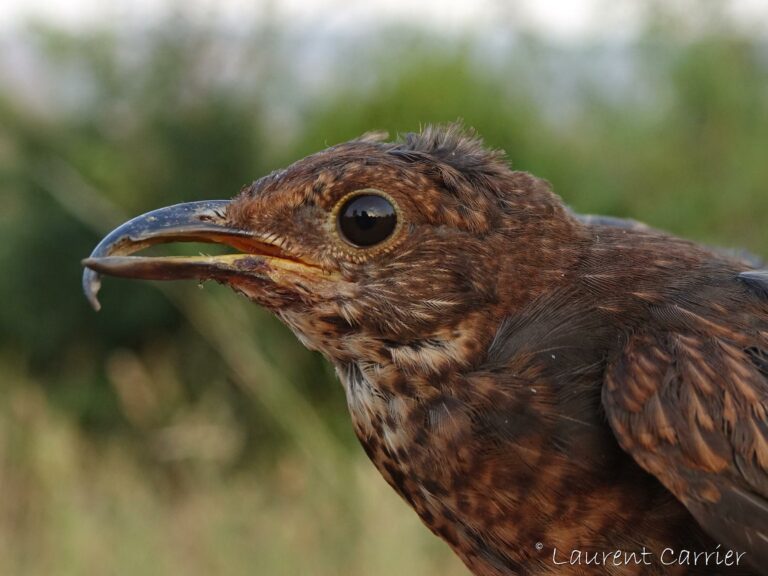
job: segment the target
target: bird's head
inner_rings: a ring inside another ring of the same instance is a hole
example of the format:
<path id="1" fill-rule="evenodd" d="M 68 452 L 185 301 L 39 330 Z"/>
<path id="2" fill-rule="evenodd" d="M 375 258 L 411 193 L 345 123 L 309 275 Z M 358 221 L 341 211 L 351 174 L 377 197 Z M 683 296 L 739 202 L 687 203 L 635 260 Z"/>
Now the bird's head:
<path id="1" fill-rule="evenodd" d="M 306 346 L 320 350 L 333 360 L 391 353 L 398 346 L 419 347 L 419 342 L 434 342 L 456 355 L 490 337 L 487 323 L 498 322 L 497 310 L 514 310 L 562 281 L 564 267 L 579 227 L 542 180 L 509 169 L 501 154 L 484 148 L 480 140 L 456 126 L 445 128 L 429 128 L 391 144 L 372 134 L 319 152 L 247 186 L 231 201 L 202 201 L 162 208 L 133 219 L 110 233 L 85 261 L 84 291 L 96 308 L 100 274 L 158 280 L 189 278 L 222 282 L 274 312 L 293 329 Z M 129 255 L 151 245 L 179 241 L 219 243 L 235 247 L 237 253 L 213 256 L 142 257 Z"/>

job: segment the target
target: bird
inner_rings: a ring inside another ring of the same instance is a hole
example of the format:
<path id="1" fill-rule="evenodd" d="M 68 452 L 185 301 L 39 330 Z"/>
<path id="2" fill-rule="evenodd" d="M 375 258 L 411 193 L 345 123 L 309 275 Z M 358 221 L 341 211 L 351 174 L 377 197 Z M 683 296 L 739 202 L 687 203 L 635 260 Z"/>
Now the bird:
<path id="1" fill-rule="evenodd" d="M 721 574 L 768 575 L 768 270 L 758 257 L 696 244 L 631 220 L 578 214 L 565 205 L 546 180 L 512 168 L 503 152 L 488 146 L 474 130 L 455 124 L 427 126 L 392 140 L 377 131 L 327 148 L 248 184 L 230 200 L 190 201 L 135 217 L 106 236 L 84 262 L 84 292 L 96 309 L 102 274 L 138 279 L 218 281 L 278 316 L 308 349 L 321 352 L 332 364 L 344 388 L 354 431 L 371 462 L 431 531 L 447 542 L 473 574 L 484 576 Z M 224 244 L 236 251 L 216 256 L 135 256 L 151 244 L 186 241 Z"/>

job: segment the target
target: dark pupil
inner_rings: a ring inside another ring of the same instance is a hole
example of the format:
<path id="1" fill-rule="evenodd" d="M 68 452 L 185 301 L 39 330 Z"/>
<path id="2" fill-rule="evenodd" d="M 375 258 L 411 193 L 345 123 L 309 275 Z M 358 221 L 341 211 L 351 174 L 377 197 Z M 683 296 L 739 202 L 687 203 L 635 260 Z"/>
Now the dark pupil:
<path id="1" fill-rule="evenodd" d="M 339 228 L 344 239 L 354 245 L 364 247 L 374 245 L 381 242 L 390 236 L 396 227 L 396 214 L 393 206 L 386 198 L 376 195 L 362 195 L 352 198 L 346 202 L 339 213 Z"/>

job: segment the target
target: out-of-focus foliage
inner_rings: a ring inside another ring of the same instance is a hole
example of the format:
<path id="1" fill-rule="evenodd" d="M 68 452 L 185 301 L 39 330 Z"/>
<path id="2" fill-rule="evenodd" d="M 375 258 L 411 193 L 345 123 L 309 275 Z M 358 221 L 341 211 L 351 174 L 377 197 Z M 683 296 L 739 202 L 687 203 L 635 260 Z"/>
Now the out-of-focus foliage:
<path id="1" fill-rule="evenodd" d="M 101 314 L 91 312 L 79 291 L 80 261 L 107 230 L 132 214 L 181 201 L 232 196 L 243 184 L 308 153 L 375 128 L 399 132 L 460 118 L 480 132 L 491 146 L 506 149 L 513 166 L 544 176 L 577 211 L 629 216 L 702 241 L 768 254 L 768 47 L 718 17 L 678 37 L 686 19 L 658 7 L 649 17 L 644 35 L 630 45 L 555 46 L 525 35 L 497 46 L 471 34 L 460 38 L 389 29 L 344 39 L 320 66 L 293 33 L 274 22 L 235 34 L 180 19 L 129 32 L 115 28 L 75 35 L 38 25 L 16 36 L 34 57 L 38 77 L 32 89 L 0 83 L 0 303 L 0 574 L 392 574 L 464 574 L 464 570 L 400 503 L 362 458 L 350 431 L 342 392 L 325 361 L 306 351 L 271 317 L 219 287 L 163 286 L 107 279 Z"/>

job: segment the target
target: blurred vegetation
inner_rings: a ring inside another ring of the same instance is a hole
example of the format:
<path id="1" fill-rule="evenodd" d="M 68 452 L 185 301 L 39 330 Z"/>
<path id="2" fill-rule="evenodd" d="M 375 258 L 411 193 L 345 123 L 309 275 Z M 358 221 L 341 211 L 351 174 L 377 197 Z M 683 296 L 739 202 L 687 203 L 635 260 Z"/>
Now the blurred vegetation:
<path id="1" fill-rule="evenodd" d="M 462 567 L 385 485 L 357 448 L 348 423 L 343 393 L 326 362 L 307 351 L 273 318 L 221 288 L 106 281 L 103 313 L 93 314 L 80 294 L 80 261 L 107 230 L 129 216 L 178 201 L 228 197 L 254 178 L 322 147 L 376 128 L 395 133 L 462 118 L 492 145 L 506 150 L 514 166 L 550 179 L 558 193 L 579 211 L 627 216 L 706 242 L 768 254 L 768 161 L 768 49 L 763 41 L 731 24 L 713 1 L 695 26 L 662 3 L 654 3 L 640 36 L 628 45 L 590 44 L 561 46 L 510 27 L 508 42 L 495 46 L 477 33 L 457 37 L 389 28 L 340 40 L 319 65 L 293 33 L 270 20 L 236 34 L 180 17 L 128 32 L 116 26 L 75 34 L 38 24 L 15 35 L 33 57 L 37 74 L 32 88 L 0 83 L 0 264 L 4 272 L 0 288 L 0 574 L 465 574 Z"/>

